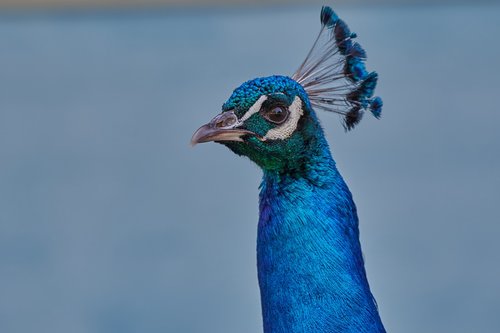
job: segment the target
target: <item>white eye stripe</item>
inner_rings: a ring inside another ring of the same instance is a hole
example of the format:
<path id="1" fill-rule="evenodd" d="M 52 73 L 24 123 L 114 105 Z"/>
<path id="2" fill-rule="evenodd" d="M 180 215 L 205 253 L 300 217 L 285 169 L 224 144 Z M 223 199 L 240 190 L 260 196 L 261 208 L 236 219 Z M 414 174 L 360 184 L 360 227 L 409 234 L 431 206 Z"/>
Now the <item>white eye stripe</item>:
<path id="1" fill-rule="evenodd" d="M 261 108 L 263 103 L 267 100 L 268 97 L 265 95 L 263 95 L 259 97 L 259 98 L 248 110 L 239 120 L 240 123 L 242 123 L 248 119 L 254 114 L 260 111 Z"/>
<path id="2" fill-rule="evenodd" d="M 274 140 L 281 139 L 281 140 L 289 138 L 293 134 L 297 127 L 299 120 L 303 114 L 301 99 L 297 95 L 293 102 L 289 107 L 290 114 L 286 122 L 279 126 L 274 128 L 270 129 L 263 138 L 263 140 Z"/>

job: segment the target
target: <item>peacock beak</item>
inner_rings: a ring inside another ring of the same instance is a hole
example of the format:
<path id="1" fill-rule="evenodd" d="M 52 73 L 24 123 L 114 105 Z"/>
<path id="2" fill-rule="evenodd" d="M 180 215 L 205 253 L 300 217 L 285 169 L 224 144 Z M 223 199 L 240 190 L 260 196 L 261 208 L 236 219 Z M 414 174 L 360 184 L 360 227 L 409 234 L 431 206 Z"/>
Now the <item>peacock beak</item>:
<path id="1" fill-rule="evenodd" d="M 199 143 L 214 141 L 218 142 L 227 141 L 234 141 L 243 142 L 242 137 L 246 135 L 256 135 L 255 133 L 238 127 L 242 125 L 233 111 L 227 111 L 218 115 L 207 124 L 200 127 L 192 136 L 191 143 L 193 146 Z"/>

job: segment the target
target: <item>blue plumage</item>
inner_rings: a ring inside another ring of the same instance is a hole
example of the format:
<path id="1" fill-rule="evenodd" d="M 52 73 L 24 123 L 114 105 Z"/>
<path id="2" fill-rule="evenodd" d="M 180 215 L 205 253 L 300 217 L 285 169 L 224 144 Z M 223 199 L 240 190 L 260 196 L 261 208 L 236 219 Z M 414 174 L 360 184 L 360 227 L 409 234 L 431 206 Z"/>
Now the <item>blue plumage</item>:
<path id="1" fill-rule="evenodd" d="M 238 155 L 247 156 L 264 170 L 260 190 L 257 247 L 258 278 L 261 293 L 264 333 L 381 333 L 385 332 L 367 281 L 359 238 L 357 211 L 351 193 L 336 167 L 315 110 L 319 109 L 335 112 L 343 116 L 345 130 L 350 130 L 361 121 L 364 111 L 369 109 L 376 118 L 380 117 L 383 103 L 379 97 L 372 98 L 378 79 L 377 72 L 368 72 L 365 68 L 366 53 L 358 43 L 352 41 L 355 36 L 330 7 L 323 7 L 321 13 L 321 32 L 310 53 L 293 77 L 273 76 L 247 81 L 235 90 L 222 107 L 223 112 L 193 134 L 192 143 L 212 141 L 222 143 Z M 318 48 L 323 37 L 326 41 L 327 48 Z"/>
<path id="2" fill-rule="evenodd" d="M 244 82 L 241 86 L 234 90 L 229 99 L 223 104 L 222 111 L 233 110 L 237 113 L 241 113 L 247 110 L 250 106 L 254 104 L 260 96 L 286 91 L 293 92 L 301 96 L 303 100 L 307 100 L 307 94 L 302 86 L 295 81 L 285 76 L 278 75 L 274 75 L 269 77 L 258 78 Z"/>
<path id="3" fill-rule="evenodd" d="M 261 187 L 257 253 L 258 259 L 259 282 L 261 290 L 264 332 L 313 332 L 317 333 L 330 332 L 385 332 L 367 282 L 359 240 L 358 220 L 355 206 L 348 188 L 336 168 L 325 140 L 321 139 L 317 143 L 317 155 L 311 156 L 309 163 L 310 171 L 303 174 L 297 179 L 292 175 L 265 171 Z"/>

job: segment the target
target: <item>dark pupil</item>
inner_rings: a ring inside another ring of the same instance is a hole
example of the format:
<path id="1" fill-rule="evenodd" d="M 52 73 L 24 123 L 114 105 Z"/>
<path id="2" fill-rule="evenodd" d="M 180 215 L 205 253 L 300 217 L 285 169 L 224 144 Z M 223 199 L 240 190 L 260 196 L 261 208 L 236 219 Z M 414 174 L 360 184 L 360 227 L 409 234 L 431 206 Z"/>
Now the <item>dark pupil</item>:
<path id="1" fill-rule="evenodd" d="M 278 123 L 283 121 L 285 119 L 286 115 L 286 114 L 285 110 L 281 107 L 275 107 L 269 111 L 267 115 L 267 116 L 270 121 Z"/>

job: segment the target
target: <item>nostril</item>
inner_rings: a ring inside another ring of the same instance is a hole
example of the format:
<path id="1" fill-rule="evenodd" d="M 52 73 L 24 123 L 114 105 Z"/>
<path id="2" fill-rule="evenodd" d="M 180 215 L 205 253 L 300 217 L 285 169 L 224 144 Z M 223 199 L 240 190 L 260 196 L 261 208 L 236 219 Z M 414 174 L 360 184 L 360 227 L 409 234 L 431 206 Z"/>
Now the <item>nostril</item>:
<path id="1" fill-rule="evenodd" d="M 237 121 L 237 117 L 232 113 L 223 113 L 214 119 L 213 123 L 216 128 L 225 128 L 230 127 L 235 125 Z"/>

